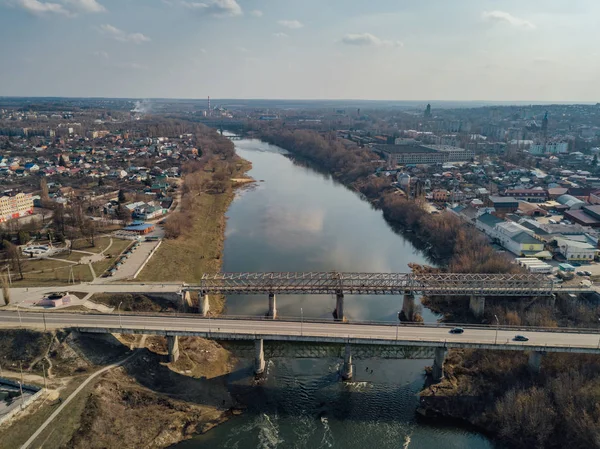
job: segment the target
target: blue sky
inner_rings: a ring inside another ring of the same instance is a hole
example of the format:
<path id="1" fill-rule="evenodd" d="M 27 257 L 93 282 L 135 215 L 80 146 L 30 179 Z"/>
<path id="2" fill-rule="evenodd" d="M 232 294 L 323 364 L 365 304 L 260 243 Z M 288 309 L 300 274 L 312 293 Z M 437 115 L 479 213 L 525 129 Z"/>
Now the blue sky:
<path id="1" fill-rule="evenodd" d="M 600 13 L 599 0 L 185 0 L 0 0 L 0 95 L 57 96 L 165 97 L 182 98 L 269 98 L 328 99 L 570 101 L 600 101 L 600 29 L 596 24 Z"/>

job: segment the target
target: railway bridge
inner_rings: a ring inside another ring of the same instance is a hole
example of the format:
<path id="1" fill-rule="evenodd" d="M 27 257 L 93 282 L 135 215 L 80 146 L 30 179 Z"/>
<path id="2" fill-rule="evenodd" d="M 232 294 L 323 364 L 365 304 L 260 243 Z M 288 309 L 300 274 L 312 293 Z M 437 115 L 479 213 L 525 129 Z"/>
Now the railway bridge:
<path id="1" fill-rule="evenodd" d="M 576 287 L 559 288 L 544 274 L 495 274 L 449 273 L 422 274 L 406 273 L 314 272 L 281 272 L 259 273 L 244 272 L 240 273 L 222 273 L 204 274 L 198 285 L 185 285 L 182 291 L 185 298 L 189 300 L 191 291 L 198 294 L 199 310 L 205 316 L 209 310 L 208 294 L 239 295 L 262 294 L 268 295 L 269 303 L 267 317 L 277 318 L 276 294 L 287 294 L 333 295 L 337 299 L 333 313 L 335 320 L 344 321 L 344 295 L 403 295 L 403 311 L 406 315 L 413 306 L 415 295 L 470 296 L 470 308 L 476 316 L 483 316 L 486 296 L 533 297 L 545 297 L 552 298 L 556 292 L 571 293 L 588 293 L 594 291 L 590 288 Z"/>

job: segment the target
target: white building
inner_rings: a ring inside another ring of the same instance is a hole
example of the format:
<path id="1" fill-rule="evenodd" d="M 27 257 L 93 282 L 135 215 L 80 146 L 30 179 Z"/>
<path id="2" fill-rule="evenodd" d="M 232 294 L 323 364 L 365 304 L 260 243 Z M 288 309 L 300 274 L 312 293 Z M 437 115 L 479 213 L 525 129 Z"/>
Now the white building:
<path id="1" fill-rule="evenodd" d="M 33 199 L 31 193 L 23 193 L 21 192 L 16 194 L 4 195 L 0 197 L 0 223 L 11 219 L 33 214 Z"/>
<path id="2" fill-rule="evenodd" d="M 536 155 L 545 155 L 564 154 L 568 153 L 568 142 L 551 142 L 546 144 L 534 144 L 529 147 L 529 153 Z"/>
<path id="3" fill-rule="evenodd" d="M 593 260 L 598 252 L 597 248 L 589 243 L 563 238 L 556 238 L 557 248 L 560 253 L 569 261 L 586 260 Z"/>

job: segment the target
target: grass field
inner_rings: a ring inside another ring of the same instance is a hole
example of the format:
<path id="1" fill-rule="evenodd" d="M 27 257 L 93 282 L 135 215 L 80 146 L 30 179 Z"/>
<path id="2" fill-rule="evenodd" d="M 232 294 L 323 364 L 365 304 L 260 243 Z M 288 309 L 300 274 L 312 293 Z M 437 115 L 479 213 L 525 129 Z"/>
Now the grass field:
<path id="1" fill-rule="evenodd" d="M 229 188 L 224 194 L 211 194 L 203 192 L 194 197 L 192 208 L 194 219 L 191 227 L 175 240 L 165 239 L 157 252 L 137 278 L 140 281 L 174 281 L 197 282 L 204 272 L 214 272 L 220 270 L 222 263 L 222 254 L 226 222 L 225 215 L 234 196 L 234 188 Z M 250 164 L 246 161 L 233 177 L 240 176 L 250 168 Z M 205 176 L 212 176 L 209 172 Z"/>
<path id="2" fill-rule="evenodd" d="M 86 239 L 78 239 L 74 240 L 72 248 L 75 250 L 80 250 L 88 252 L 97 253 L 101 252 L 108 246 L 110 241 L 110 237 L 99 237 L 95 239 L 95 246 L 92 247 Z"/>

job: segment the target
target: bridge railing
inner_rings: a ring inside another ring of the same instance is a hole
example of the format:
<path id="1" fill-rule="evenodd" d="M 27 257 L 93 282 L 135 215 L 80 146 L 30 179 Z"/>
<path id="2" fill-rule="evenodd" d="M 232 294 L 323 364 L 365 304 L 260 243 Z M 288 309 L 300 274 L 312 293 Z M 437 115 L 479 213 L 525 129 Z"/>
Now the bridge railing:
<path id="1" fill-rule="evenodd" d="M 420 323 L 402 322 L 394 320 L 385 321 L 379 320 L 365 320 L 346 322 L 339 322 L 322 318 L 295 316 L 278 316 L 276 320 L 265 316 L 247 315 L 224 315 L 204 317 L 198 314 L 181 312 L 169 312 L 165 313 L 151 312 L 132 312 L 121 311 L 121 316 L 125 318 L 138 316 L 155 318 L 174 319 L 174 318 L 216 322 L 229 320 L 240 321 L 267 322 L 281 322 L 313 324 L 328 324 L 340 326 L 382 326 L 406 328 L 438 328 L 450 330 L 455 327 L 460 327 L 464 329 L 472 329 L 510 331 L 567 333 L 590 334 L 600 333 L 600 325 L 595 328 L 548 327 L 541 327 L 517 325 L 471 324 L 459 323 Z M 72 314 L 91 315 L 115 317 L 117 313 L 104 313 L 91 310 L 89 311 L 78 311 L 68 312 Z M 55 317 L 59 321 L 62 314 L 48 313 L 44 315 L 49 322 Z M 41 311 L 29 312 L 32 313 L 41 313 Z M 21 309 L 21 313 L 25 313 L 25 309 Z"/>

